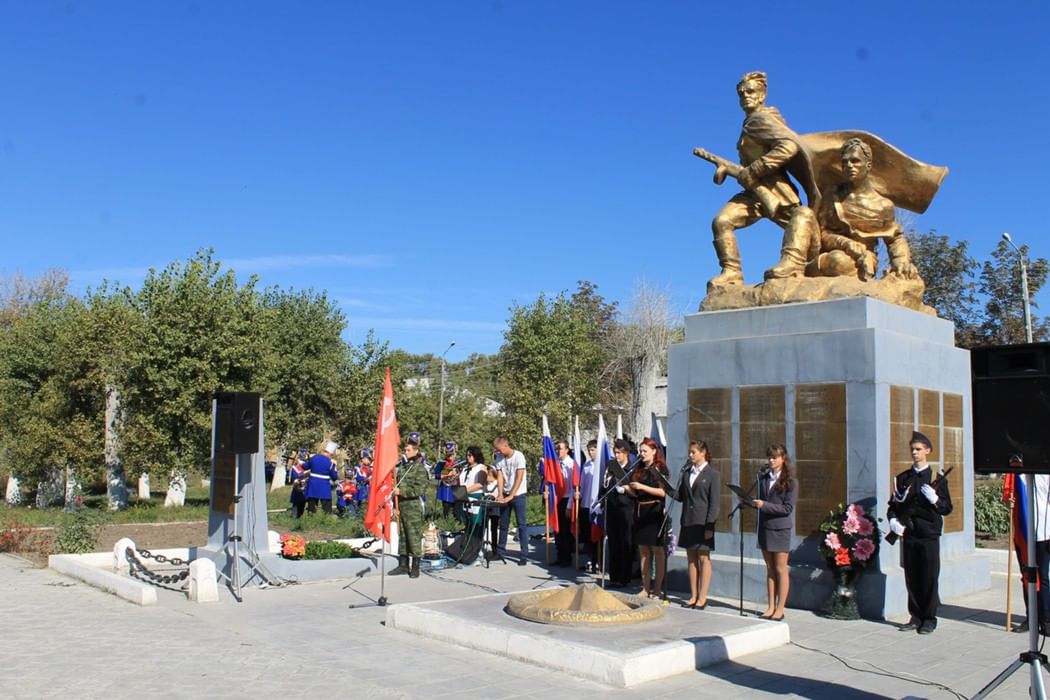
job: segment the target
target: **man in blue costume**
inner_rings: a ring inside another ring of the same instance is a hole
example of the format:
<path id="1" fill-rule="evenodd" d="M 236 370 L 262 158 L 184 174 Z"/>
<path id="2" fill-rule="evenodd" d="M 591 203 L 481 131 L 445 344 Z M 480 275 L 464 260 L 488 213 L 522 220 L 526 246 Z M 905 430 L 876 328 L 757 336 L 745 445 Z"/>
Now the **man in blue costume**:
<path id="1" fill-rule="evenodd" d="M 304 466 L 307 472 L 305 494 L 308 512 L 312 513 L 316 512 L 319 501 L 324 513 L 331 513 L 332 507 L 332 486 L 338 481 L 338 472 L 331 458 L 332 454 L 338 449 L 338 444 L 332 441 L 328 441 L 319 452 L 311 457 Z"/>

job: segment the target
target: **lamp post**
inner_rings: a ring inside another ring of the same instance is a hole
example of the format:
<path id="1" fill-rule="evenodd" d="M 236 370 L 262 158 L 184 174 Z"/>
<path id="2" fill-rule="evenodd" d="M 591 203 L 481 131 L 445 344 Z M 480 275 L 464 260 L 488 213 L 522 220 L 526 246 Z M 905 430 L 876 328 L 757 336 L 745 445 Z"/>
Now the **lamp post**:
<path id="1" fill-rule="evenodd" d="M 1018 247 L 1013 241 L 1009 233 L 1005 232 L 1001 235 L 1018 254 L 1021 276 L 1021 280 L 1023 299 L 1023 309 L 1025 328 L 1025 338 L 1027 343 L 1033 343 L 1031 316 L 1027 276 L 1027 267 L 1024 255 Z"/>
<path id="2" fill-rule="evenodd" d="M 437 451 L 435 454 L 435 460 L 440 455 L 440 451 L 443 438 L 443 419 L 445 386 L 445 359 L 448 352 L 455 346 L 456 342 L 453 340 L 450 344 L 440 356 L 441 362 L 440 392 L 439 405 L 438 430 L 438 438 L 439 442 Z"/>

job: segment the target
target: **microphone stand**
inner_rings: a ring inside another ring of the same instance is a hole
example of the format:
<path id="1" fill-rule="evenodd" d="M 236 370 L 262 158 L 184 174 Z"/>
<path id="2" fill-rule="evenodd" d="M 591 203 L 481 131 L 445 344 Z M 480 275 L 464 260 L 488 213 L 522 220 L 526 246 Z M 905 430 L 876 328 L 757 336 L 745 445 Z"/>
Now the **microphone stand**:
<path id="1" fill-rule="evenodd" d="M 738 536 L 739 542 L 739 606 L 738 611 L 740 616 L 744 615 L 743 605 L 744 555 L 742 513 L 739 520 Z M 728 519 L 731 521 L 734 515 L 746 505 L 753 508 L 750 499 L 751 495 L 759 485 L 761 479 L 769 473 L 768 469 L 761 469 L 754 482 L 745 493 L 749 500 L 740 500 L 737 505 L 728 515 Z M 758 529 L 757 516 L 756 516 L 756 534 Z"/>

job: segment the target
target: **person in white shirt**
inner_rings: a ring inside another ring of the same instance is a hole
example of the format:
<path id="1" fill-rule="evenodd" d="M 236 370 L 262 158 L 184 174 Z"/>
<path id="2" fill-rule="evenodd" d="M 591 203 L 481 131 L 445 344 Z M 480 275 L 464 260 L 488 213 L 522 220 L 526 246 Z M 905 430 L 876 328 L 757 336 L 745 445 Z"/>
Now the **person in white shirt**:
<path id="1" fill-rule="evenodd" d="M 511 447 L 508 438 L 500 435 L 492 442 L 498 456 L 494 466 L 501 472 L 503 483 L 498 502 L 503 504 L 500 515 L 499 541 L 498 545 L 501 554 L 505 553 L 509 528 L 511 510 L 514 512 L 521 549 L 518 565 L 523 566 L 527 563 L 528 553 L 528 542 L 526 512 L 526 496 L 527 488 L 525 455 Z"/>
<path id="2" fill-rule="evenodd" d="M 683 504 L 678 545 L 687 551 L 691 596 L 689 600 L 683 603 L 683 607 L 702 609 L 706 607 L 711 575 L 710 553 L 715 548 L 715 526 L 719 513 L 719 502 L 721 487 L 719 472 L 710 465 L 708 447 L 705 442 L 699 440 L 690 442 L 689 453 L 690 466 L 682 470 L 677 487 L 671 496 Z"/>
<path id="3" fill-rule="evenodd" d="M 557 494 L 558 529 L 555 537 L 556 541 L 557 555 L 556 566 L 570 566 L 573 559 L 575 540 L 571 525 L 573 501 L 571 497 L 573 493 L 572 483 L 574 474 L 575 462 L 570 455 L 570 447 L 567 441 L 560 440 L 555 443 L 555 447 L 562 478 L 562 488 Z"/>

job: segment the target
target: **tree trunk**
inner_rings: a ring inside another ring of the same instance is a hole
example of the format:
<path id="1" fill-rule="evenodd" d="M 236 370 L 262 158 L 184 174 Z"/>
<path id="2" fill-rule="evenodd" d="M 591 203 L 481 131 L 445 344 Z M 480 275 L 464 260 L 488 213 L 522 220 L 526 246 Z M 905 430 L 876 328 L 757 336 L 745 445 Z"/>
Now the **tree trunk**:
<path id="1" fill-rule="evenodd" d="M 67 466 L 65 472 L 64 505 L 64 509 L 68 511 L 76 510 L 82 503 L 77 503 L 77 499 L 81 494 L 81 485 L 75 469 L 71 466 Z"/>
<path id="2" fill-rule="evenodd" d="M 659 356 L 654 353 L 648 353 L 632 358 L 629 362 L 632 384 L 632 405 L 630 435 L 638 442 L 644 437 L 648 436 L 652 421 L 651 417 L 656 408 L 656 385 L 659 378 L 660 360 Z"/>
<path id="3" fill-rule="evenodd" d="M 184 472 L 176 471 L 172 471 L 169 478 L 168 487 L 164 504 L 164 508 L 173 507 L 181 507 L 185 505 L 185 499 L 187 487 L 187 476 Z"/>
<path id="4" fill-rule="evenodd" d="M 286 472 L 285 459 L 286 448 L 282 447 L 278 452 L 276 465 L 270 487 L 270 491 L 272 492 L 277 490 L 285 485 L 287 470 Z"/>
<path id="5" fill-rule="evenodd" d="M 140 476 L 138 482 L 138 499 L 141 501 L 148 501 L 151 497 L 150 477 L 148 472 L 143 472 Z"/>
<path id="6" fill-rule="evenodd" d="M 17 506 L 22 504 L 21 485 L 17 477 L 13 473 L 8 476 L 5 495 L 6 503 L 11 506 Z"/>
<path id="7" fill-rule="evenodd" d="M 65 482 L 65 476 L 64 472 L 61 468 L 53 467 L 48 470 L 48 475 L 45 481 L 38 483 L 35 504 L 36 508 L 47 508 L 63 502 Z"/>
<path id="8" fill-rule="evenodd" d="M 128 502 L 128 495 L 125 471 L 120 452 L 119 433 L 121 418 L 120 398 L 119 389 L 110 383 L 106 388 L 104 455 L 106 467 L 107 491 L 109 510 L 113 511 L 127 508 Z"/>

